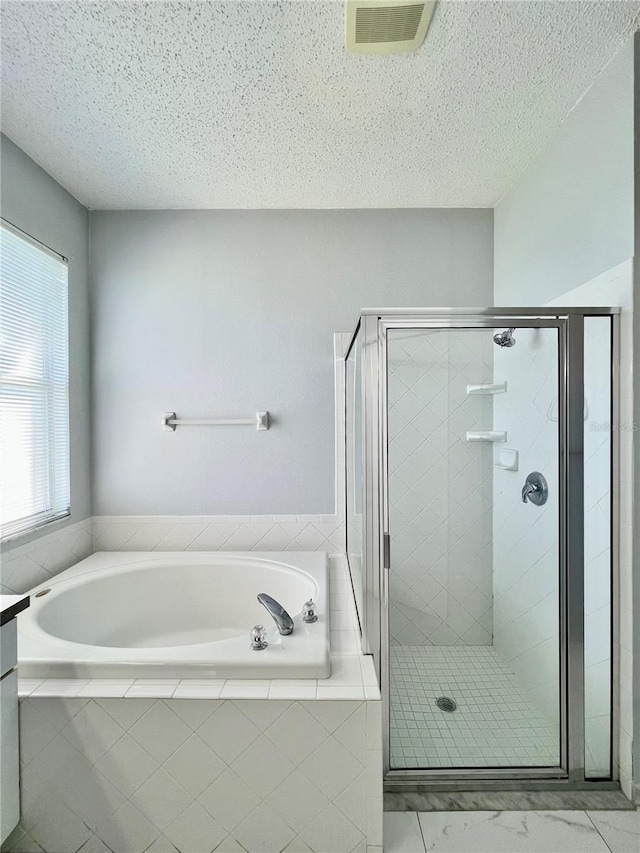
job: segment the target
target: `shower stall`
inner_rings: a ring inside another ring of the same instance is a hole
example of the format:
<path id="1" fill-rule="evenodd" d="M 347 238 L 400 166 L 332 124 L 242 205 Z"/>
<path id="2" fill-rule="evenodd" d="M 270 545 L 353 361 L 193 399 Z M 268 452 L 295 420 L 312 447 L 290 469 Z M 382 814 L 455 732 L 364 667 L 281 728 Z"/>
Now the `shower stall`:
<path id="1" fill-rule="evenodd" d="M 373 655 L 383 692 L 385 780 L 455 785 L 496 783 L 605 788 L 614 784 L 615 763 L 617 496 L 617 418 L 618 310 L 614 308 L 553 308 L 423 309 L 363 310 L 345 359 L 347 553 L 365 651 Z"/>

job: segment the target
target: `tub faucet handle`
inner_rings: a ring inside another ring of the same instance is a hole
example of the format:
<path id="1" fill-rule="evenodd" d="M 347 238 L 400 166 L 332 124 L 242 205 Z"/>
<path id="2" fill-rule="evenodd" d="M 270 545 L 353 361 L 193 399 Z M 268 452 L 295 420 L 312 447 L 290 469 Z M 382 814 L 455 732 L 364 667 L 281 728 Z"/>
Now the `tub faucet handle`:
<path id="1" fill-rule="evenodd" d="M 285 635 L 290 635 L 294 629 L 294 624 L 293 620 L 289 614 L 280 603 L 266 593 L 260 593 L 256 598 L 266 609 L 274 620 L 280 634 Z"/>
<path id="2" fill-rule="evenodd" d="M 303 623 L 312 623 L 316 622 L 318 618 L 317 613 L 317 608 L 315 604 L 311 598 L 303 605 Z"/>
<path id="3" fill-rule="evenodd" d="M 250 635 L 251 641 L 250 646 L 252 650 L 264 650 L 268 645 L 266 638 L 266 631 L 262 624 L 254 625 Z"/>

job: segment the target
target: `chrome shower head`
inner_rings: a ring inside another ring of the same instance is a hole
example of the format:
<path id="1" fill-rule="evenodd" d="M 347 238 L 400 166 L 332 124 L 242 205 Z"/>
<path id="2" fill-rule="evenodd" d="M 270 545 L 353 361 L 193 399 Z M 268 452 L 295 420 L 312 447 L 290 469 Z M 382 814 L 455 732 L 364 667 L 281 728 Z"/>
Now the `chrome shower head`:
<path id="1" fill-rule="evenodd" d="M 515 328 L 510 328 L 503 332 L 495 334 L 493 338 L 494 343 L 501 347 L 505 347 L 509 348 L 515 346 L 516 341 L 513 335 Z"/>

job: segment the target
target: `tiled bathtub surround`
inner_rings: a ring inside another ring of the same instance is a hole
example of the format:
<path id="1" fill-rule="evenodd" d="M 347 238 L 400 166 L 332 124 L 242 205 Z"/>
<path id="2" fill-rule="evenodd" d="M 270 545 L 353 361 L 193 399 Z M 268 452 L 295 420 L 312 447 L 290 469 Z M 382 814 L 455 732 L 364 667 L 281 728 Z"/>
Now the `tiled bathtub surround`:
<path id="1" fill-rule="evenodd" d="M 91 555 L 94 551 L 92 518 L 88 518 L 82 521 L 63 527 L 53 524 L 55 530 L 27 544 L 17 544 L 13 547 L 11 541 L 4 545 L 0 559 L 0 591 L 4 593 L 23 593 Z"/>
<path id="2" fill-rule="evenodd" d="M 81 850 L 135 853 L 169 851 L 191 853 L 246 851 L 253 853 L 310 850 L 316 853 L 362 853 L 382 849 L 382 776 L 380 742 L 380 702 L 113 698 L 105 699 L 35 697 L 21 702 L 22 772 L 22 822 L 6 850 L 29 850 L 65 853 Z"/>
<path id="3" fill-rule="evenodd" d="M 94 551 L 128 550 L 194 551 L 219 550 L 240 551 L 261 550 L 266 551 L 313 550 L 344 554 L 344 525 L 342 519 L 334 515 L 272 516 L 97 516 L 93 518 Z"/>
<path id="4" fill-rule="evenodd" d="M 332 646 L 332 677 L 324 680 L 38 680 L 20 680 L 23 805 L 23 821 L 6 849 L 11 851 L 112 853 L 212 853 L 306 851 L 317 853 L 381 853 L 382 805 L 381 701 L 371 658 L 359 654 L 357 625 L 345 558 L 336 558 L 330 564 Z"/>
<path id="5" fill-rule="evenodd" d="M 337 515 L 286 516 L 97 516 L 52 532 L 26 545 L 6 546 L 0 559 L 0 591 L 8 594 L 25 592 L 97 551 L 127 550 L 132 551 L 198 551 L 202 550 L 325 551 L 336 555 L 344 552 L 344 523 Z"/>

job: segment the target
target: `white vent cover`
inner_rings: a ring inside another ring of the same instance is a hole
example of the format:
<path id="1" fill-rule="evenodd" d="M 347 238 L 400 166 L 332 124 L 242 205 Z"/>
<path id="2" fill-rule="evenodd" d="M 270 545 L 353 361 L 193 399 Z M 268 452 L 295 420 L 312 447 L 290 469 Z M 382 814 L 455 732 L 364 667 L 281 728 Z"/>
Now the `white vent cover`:
<path id="1" fill-rule="evenodd" d="M 421 45 L 426 35 L 437 0 L 423 0 L 419 3 L 408 0 L 345 0 L 346 46 L 349 51 L 362 54 L 386 54 L 408 52 L 415 50 Z"/>

